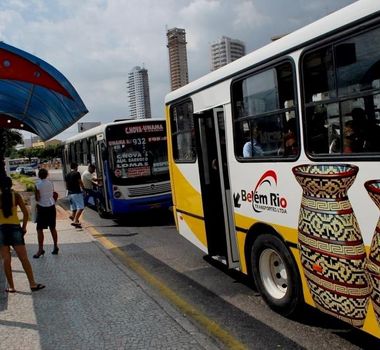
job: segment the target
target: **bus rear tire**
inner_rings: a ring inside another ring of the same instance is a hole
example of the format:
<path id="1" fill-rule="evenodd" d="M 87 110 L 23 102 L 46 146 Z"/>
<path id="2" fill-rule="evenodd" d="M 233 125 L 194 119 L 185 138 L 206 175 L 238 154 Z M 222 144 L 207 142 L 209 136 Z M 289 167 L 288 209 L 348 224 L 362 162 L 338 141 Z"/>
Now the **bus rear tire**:
<path id="1" fill-rule="evenodd" d="M 282 240 L 276 236 L 269 234 L 263 234 L 256 239 L 253 244 L 251 250 L 251 263 L 253 276 L 258 290 L 265 301 L 271 309 L 287 317 L 295 316 L 303 305 L 302 285 L 300 276 L 294 259 Z"/>

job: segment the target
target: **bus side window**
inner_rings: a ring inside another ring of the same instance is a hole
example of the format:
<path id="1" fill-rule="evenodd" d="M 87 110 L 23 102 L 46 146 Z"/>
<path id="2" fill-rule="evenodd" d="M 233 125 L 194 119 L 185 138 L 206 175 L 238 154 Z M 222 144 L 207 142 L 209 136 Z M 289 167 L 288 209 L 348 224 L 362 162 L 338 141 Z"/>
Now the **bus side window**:
<path id="1" fill-rule="evenodd" d="M 289 62 L 285 62 L 255 73 L 233 83 L 233 97 L 235 126 L 235 153 L 238 158 L 256 159 L 271 158 L 281 158 L 295 157 L 299 152 L 298 142 L 299 138 L 297 127 L 297 115 L 294 100 L 293 66 Z"/>
<path id="2" fill-rule="evenodd" d="M 173 105 L 170 111 L 170 119 L 172 131 L 172 146 L 173 156 L 176 162 L 195 162 L 196 158 L 195 143 L 195 133 L 193 117 L 193 110 L 191 101 L 187 101 L 174 106 Z"/>
<path id="3" fill-rule="evenodd" d="M 307 151 L 311 154 L 324 156 L 330 154 L 337 156 L 343 155 L 347 156 L 351 154 L 362 155 L 366 153 L 380 153 L 380 140 L 378 136 L 380 132 L 380 115 L 379 111 L 380 103 L 379 95 L 380 83 L 380 61 L 379 57 L 380 43 L 380 27 L 373 29 L 348 38 L 344 40 L 324 46 L 306 53 L 302 59 L 303 67 L 304 98 L 306 113 L 306 129 Z"/>

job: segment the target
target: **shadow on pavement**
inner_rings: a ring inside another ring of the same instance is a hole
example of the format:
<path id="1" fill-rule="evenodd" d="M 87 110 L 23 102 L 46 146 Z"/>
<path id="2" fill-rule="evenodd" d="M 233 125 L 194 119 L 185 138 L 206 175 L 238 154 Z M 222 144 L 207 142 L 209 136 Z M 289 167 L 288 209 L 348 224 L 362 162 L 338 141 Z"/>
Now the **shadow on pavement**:
<path id="1" fill-rule="evenodd" d="M 300 345 L 280 333 L 273 328 L 224 300 L 220 295 L 225 295 L 222 290 L 219 295 L 208 289 L 197 282 L 190 276 L 201 276 L 203 273 L 213 267 L 206 266 L 195 270 L 188 271 L 188 275 L 180 273 L 134 244 L 131 244 L 119 247 L 154 276 L 162 281 L 168 286 L 182 299 L 195 306 L 203 314 L 223 327 L 245 344 L 255 344 L 255 348 L 260 349 L 269 349 L 268 344 L 276 344 L 277 347 L 283 349 L 303 349 Z M 228 283 L 224 280 L 224 287 L 228 290 Z M 229 283 L 240 283 L 240 281 L 229 281 Z M 248 293 L 252 292 L 247 289 Z"/>
<path id="2" fill-rule="evenodd" d="M 163 210 L 158 209 L 145 212 L 140 212 L 128 214 L 123 215 L 123 217 L 115 217 L 108 219 L 104 219 L 115 223 L 115 225 L 110 224 L 109 227 L 115 226 L 130 227 L 142 227 L 159 226 L 163 226 L 174 225 L 174 220 L 173 213 L 168 210 Z M 57 204 L 66 210 L 70 210 L 69 202 L 67 198 L 58 199 Z M 85 210 L 90 210 L 96 212 L 95 208 L 91 206 L 85 208 Z M 106 227 L 108 226 L 102 225 L 97 225 L 97 227 Z"/>
<path id="3" fill-rule="evenodd" d="M 136 227 L 159 226 L 164 226 L 173 225 L 174 223 L 173 213 L 167 210 L 152 210 L 152 211 L 140 213 L 127 214 L 121 218 L 114 218 L 113 220 L 120 226 L 126 227 L 131 226 Z"/>
<path id="4" fill-rule="evenodd" d="M 222 280 L 217 288 L 221 290 L 216 294 L 194 280 L 190 275 L 200 276 L 207 267 L 189 272 L 190 276 L 180 273 L 134 244 L 119 247 L 124 250 L 148 270 L 167 284 L 177 293 L 191 302 L 215 320 L 233 333 L 245 337 L 241 338 L 245 344 L 256 344 L 260 349 L 260 338 L 264 349 L 269 344 L 281 344 L 281 348 L 297 349 L 301 347 L 259 320 L 224 300 L 220 295 L 230 295 L 229 283 L 235 283 L 242 284 L 250 288 L 249 295 L 259 296 L 254 283 L 246 276 L 234 270 L 227 269 L 225 265 L 207 256 L 202 259 L 232 279 L 228 280 L 219 277 L 217 281 Z M 305 306 L 304 312 L 293 318 L 287 318 L 287 322 L 298 323 L 316 328 L 327 329 L 332 333 L 363 349 L 374 349 L 379 347 L 378 339 L 352 327 L 346 323 L 325 314 L 309 306 Z M 245 330 L 242 335 L 236 325 Z M 284 317 L 274 313 L 273 318 Z M 245 331 L 252 328 L 250 335 Z M 240 322 L 234 322 L 237 318 Z"/>

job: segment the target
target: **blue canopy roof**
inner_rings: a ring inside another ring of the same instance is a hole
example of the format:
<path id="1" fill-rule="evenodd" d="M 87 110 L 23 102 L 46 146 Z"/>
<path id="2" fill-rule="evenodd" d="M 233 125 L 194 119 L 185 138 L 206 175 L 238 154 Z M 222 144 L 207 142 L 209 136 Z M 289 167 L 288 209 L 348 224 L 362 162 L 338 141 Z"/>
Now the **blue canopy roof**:
<path id="1" fill-rule="evenodd" d="M 48 63 L 33 55 L 4 43 L 0 41 L 0 127 L 20 129 L 30 131 L 40 136 L 42 140 L 50 139 L 68 128 L 88 112 L 85 105 L 72 85 L 60 72 Z"/>

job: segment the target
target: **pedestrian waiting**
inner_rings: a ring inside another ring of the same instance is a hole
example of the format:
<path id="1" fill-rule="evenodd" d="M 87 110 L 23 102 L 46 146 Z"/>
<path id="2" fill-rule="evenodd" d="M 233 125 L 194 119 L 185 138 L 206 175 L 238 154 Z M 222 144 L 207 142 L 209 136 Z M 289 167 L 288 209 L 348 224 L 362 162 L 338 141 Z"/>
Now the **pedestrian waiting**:
<path id="1" fill-rule="evenodd" d="M 26 274 L 28 279 L 31 291 L 37 291 L 46 287 L 42 284 L 35 282 L 33 271 L 27 255 L 24 238 L 27 231 L 27 223 L 29 215 L 24 201 L 21 195 L 12 190 L 12 181 L 10 177 L 5 177 L 0 183 L 0 250 L 3 261 L 4 272 L 8 283 L 8 288 L 6 288 L 6 292 L 11 293 L 15 293 L 16 291 L 14 284 L 11 265 L 11 256 L 10 247 L 12 246 L 16 252 Z M 19 207 L 23 215 L 22 222 L 22 226 L 20 226 L 20 221 L 17 214 L 17 207 Z"/>
<path id="2" fill-rule="evenodd" d="M 41 168 L 38 172 L 39 179 L 36 183 L 35 188 L 35 196 L 37 204 L 37 217 L 36 224 L 37 222 L 38 247 L 38 252 L 32 257 L 36 259 L 44 255 L 45 251 L 43 247 L 44 239 L 44 235 L 43 230 L 49 228 L 53 239 L 54 247 L 52 254 L 57 255 L 59 250 L 58 245 L 58 236 L 56 228 L 56 211 L 55 200 L 53 196 L 54 190 L 54 186 L 52 182 L 47 179 L 48 175 L 48 170 L 45 168 Z"/>

